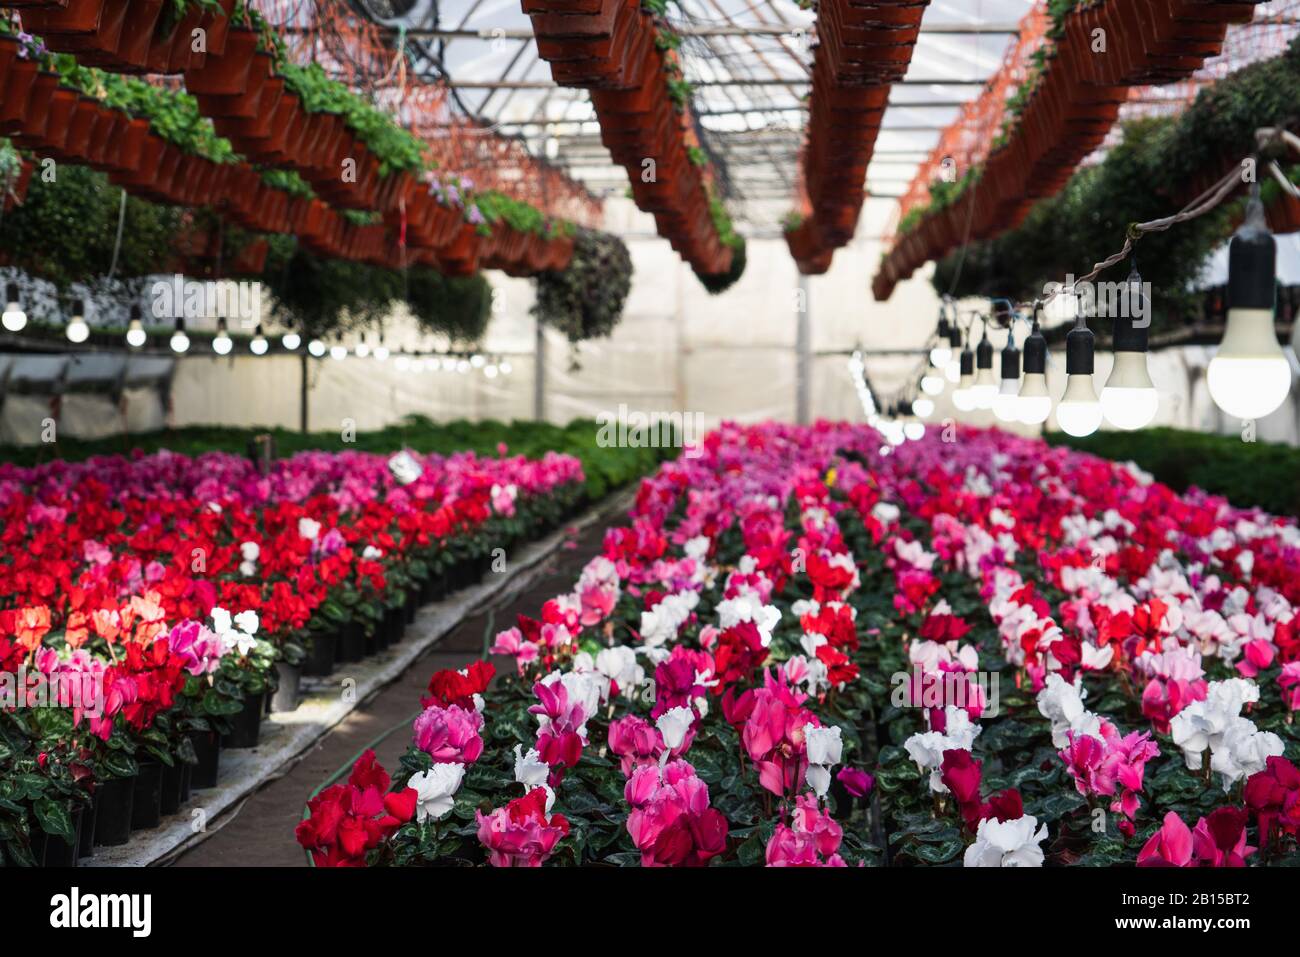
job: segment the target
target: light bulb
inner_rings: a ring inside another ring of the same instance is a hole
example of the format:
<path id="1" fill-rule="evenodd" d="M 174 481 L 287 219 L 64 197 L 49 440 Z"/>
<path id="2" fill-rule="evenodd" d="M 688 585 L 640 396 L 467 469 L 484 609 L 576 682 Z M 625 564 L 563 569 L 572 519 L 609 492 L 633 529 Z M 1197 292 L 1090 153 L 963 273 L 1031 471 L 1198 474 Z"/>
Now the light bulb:
<path id="1" fill-rule="evenodd" d="M 922 396 L 915 399 L 912 404 L 912 410 L 915 415 L 923 419 L 927 418 L 933 414 L 935 407 L 933 401 L 925 396 Z"/>
<path id="2" fill-rule="evenodd" d="M 233 347 L 233 342 L 229 336 L 227 323 L 226 319 L 223 317 L 218 319 L 217 328 L 217 332 L 212 342 L 212 350 L 219 355 L 226 355 L 230 353 Z"/>
<path id="3" fill-rule="evenodd" d="M 948 382 L 955 384 L 959 382 L 961 376 L 960 363 L 959 359 L 954 359 L 947 364 L 944 369 L 944 375 Z"/>
<path id="4" fill-rule="evenodd" d="M 295 351 L 301 344 L 301 338 L 298 333 L 291 331 L 283 335 L 281 342 L 282 347 L 288 351 Z"/>
<path id="5" fill-rule="evenodd" d="M 931 348 L 929 355 L 930 361 L 934 367 L 939 368 L 944 366 L 951 361 L 952 355 L 952 350 L 946 341 L 941 340 L 940 343 Z"/>
<path id="6" fill-rule="evenodd" d="M 455 367 L 457 373 L 463 374 L 468 373 L 471 367 L 471 362 L 462 358 L 461 360 L 457 361 Z"/>
<path id="7" fill-rule="evenodd" d="M 396 369 L 400 372 L 404 372 L 409 370 L 411 363 L 410 359 L 405 355 L 398 355 L 395 360 L 394 364 Z"/>
<path id="8" fill-rule="evenodd" d="M 488 363 L 483 369 L 483 373 L 486 378 L 493 379 L 498 375 L 498 367 L 494 364 Z"/>
<path id="9" fill-rule="evenodd" d="M 133 348 L 138 348 L 144 345 L 147 340 L 147 334 L 141 321 L 138 306 L 133 306 L 125 338 L 128 345 Z"/>
<path id="10" fill-rule="evenodd" d="M 1077 319 L 1080 311 L 1077 291 L 1073 283 L 1062 284 L 1058 283 L 1050 283 L 1046 291 L 1056 290 L 1056 295 L 1046 303 L 1043 310 L 1048 319 L 1052 321 L 1053 325 L 1071 322 Z"/>
<path id="11" fill-rule="evenodd" d="M 269 343 L 264 334 L 261 324 L 259 323 L 255 330 L 255 334 L 249 345 L 250 351 L 255 355 L 263 355 L 267 353 L 269 347 Z"/>
<path id="12" fill-rule="evenodd" d="M 185 353 L 188 349 L 190 345 L 190 341 L 185 331 L 183 318 L 177 318 L 175 330 L 170 340 L 170 346 L 173 351 L 179 354 Z"/>
<path id="13" fill-rule="evenodd" d="M 500 371 L 502 375 L 509 375 L 512 371 L 512 366 L 509 360 L 502 360 L 499 365 Z"/>
<path id="14" fill-rule="evenodd" d="M 1019 388 L 1020 384 L 1018 380 L 1003 380 L 993 401 L 992 409 L 995 416 L 1000 421 L 1009 423 L 1019 421 L 1020 405 Z"/>
<path id="15" fill-rule="evenodd" d="M 355 346 L 355 353 L 358 358 L 366 358 L 370 353 L 370 349 L 366 341 L 364 339 Z"/>
<path id="16" fill-rule="evenodd" d="M 1078 437 L 1090 435 L 1098 429 L 1101 423 L 1103 414 L 1093 386 L 1091 375 L 1069 375 L 1067 379 L 1067 387 L 1056 409 L 1056 419 L 1062 430 L 1071 435 Z"/>
<path id="17" fill-rule="evenodd" d="M 329 348 L 331 358 L 337 361 L 343 361 L 347 356 L 348 352 L 345 346 L 337 344 Z"/>
<path id="18" fill-rule="evenodd" d="M 390 350 L 384 345 L 380 344 L 375 349 L 373 355 L 376 360 L 382 362 L 386 361 L 390 355 Z"/>
<path id="19" fill-rule="evenodd" d="M 451 356 L 443 356 L 439 363 L 442 371 L 455 371 L 458 365 L 457 360 Z"/>
<path id="20" fill-rule="evenodd" d="M 924 375 L 921 380 L 920 385 L 922 392 L 930 396 L 936 396 L 942 393 L 944 389 L 944 378 L 936 372 L 932 371 Z"/>
<path id="21" fill-rule="evenodd" d="M 0 322 L 7 331 L 14 332 L 22 331 L 27 322 L 27 316 L 24 310 L 22 309 L 18 285 L 12 282 L 7 285 L 6 294 L 6 307 L 0 318 Z"/>
<path id="22" fill-rule="evenodd" d="M 72 315 L 65 329 L 65 334 L 70 342 L 78 344 L 86 341 L 90 334 L 90 329 L 84 318 L 84 302 L 80 300 L 74 300 L 72 307 Z"/>
<path id="23" fill-rule="evenodd" d="M 1075 328 L 1066 337 L 1066 355 L 1067 386 L 1061 400 L 1057 405 L 1056 418 L 1062 430 L 1073 436 L 1080 437 L 1092 434 L 1101 425 L 1102 409 L 1096 395 L 1093 383 L 1094 359 L 1094 336 L 1080 318 Z"/>
<path id="24" fill-rule="evenodd" d="M 1145 308 L 1141 278 L 1134 264 L 1127 279 L 1128 289 L 1119 314 L 1114 317 L 1113 349 L 1114 355 L 1112 370 L 1101 393 L 1101 406 L 1106 420 L 1115 427 L 1131 431 L 1145 427 L 1153 420 L 1158 410 L 1159 398 L 1149 373 L 1147 362 L 1149 312 Z"/>
<path id="25" fill-rule="evenodd" d="M 974 355 L 968 348 L 962 350 L 959 359 L 960 375 L 957 386 L 953 393 L 952 398 L 954 405 L 959 411 L 966 412 L 975 409 L 975 401 L 972 392 L 972 388 L 974 381 Z"/>
<path id="26" fill-rule="evenodd" d="M 486 359 L 480 354 L 476 353 L 470 357 L 470 366 L 476 369 L 482 368 L 486 363 Z"/>
<path id="27" fill-rule="evenodd" d="M 1276 261 L 1276 243 L 1265 222 L 1256 184 L 1253 188 L 1245 220 L 1230 241 L 1227 296 L 1228 310 L 1224 337 L 1207 369 L 1207 384 L 1213 402 L 1228 415 L 1245 420 L 1253 420 L 1270 414 L 1282 405 L 1291 390 L 1292 376 L 1290 365 L 1277 339 L 1274 323 Z"/>
<path id="28" fill-rule="evenodd" d="M 310 355 L 319 358 L 324 356 L 327 350 L 324 343 L 317 339 L 313 339 L 309 341 L 307 348 Z"/>

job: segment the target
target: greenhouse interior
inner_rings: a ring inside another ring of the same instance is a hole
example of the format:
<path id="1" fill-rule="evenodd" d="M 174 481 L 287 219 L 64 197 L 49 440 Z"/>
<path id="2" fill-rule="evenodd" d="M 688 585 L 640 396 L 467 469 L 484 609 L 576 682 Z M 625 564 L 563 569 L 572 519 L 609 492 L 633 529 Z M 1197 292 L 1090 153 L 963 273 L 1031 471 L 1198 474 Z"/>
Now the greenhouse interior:
<path id="1" fill-rule="evenodd" d="M 326 868 L 825 867 L 902 876 L 935 867 L 1123 869 L 1107 887 L 1154 889 L 1147 868 L 1201 868 L 1157 904 L 1099 897 L 1103 924 L 1211 898 L 1166 919 L 1247 928 L 1268 922 L 1224 883 L 1300 860 L 1300 0 L 0 0 L 0 863 L 51 872 L 50 928 L 128 927 L 93 890 L 142 886 L 156 896 L 191 893 L 226 866 L 292 874 L 285 893 L 318 894 Z M 1252 880 L 1261 902 L 1281 884 Z"/>

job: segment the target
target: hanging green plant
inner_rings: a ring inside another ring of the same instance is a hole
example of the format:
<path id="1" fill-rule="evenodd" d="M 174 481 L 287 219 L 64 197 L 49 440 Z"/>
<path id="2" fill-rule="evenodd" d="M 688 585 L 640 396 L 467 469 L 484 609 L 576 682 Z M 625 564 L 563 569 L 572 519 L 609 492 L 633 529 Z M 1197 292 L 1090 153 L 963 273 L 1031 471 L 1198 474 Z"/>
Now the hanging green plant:
<path id="1" fill-rule="evenodd" d="M 24 202 L 5 214 L 0 236 L 0 250 L 10 264 L 48 280 L 63 291 L 72 283 L 94 284 L 112 270 L 122 191 L 109 183 L 105 175 L 88 168 L 68 164 L 59 166 L 58 175 L 52 181 L 34 175 Z M 115 276 L 131 280 L 157 272 L 174 259 L 176 234 L 193 222 L 191 210 L 148 202 L 127 196 Z"/>
<path id="2" fill-rule="evenodd" d="M 481 339 L 489 322 L 491 307 L 491 286 L 481 274 L 465 277 L 448 277 L 428 268 L 411 269 L 407 279 L 406 302 L 421 328 L 429 332 L 445 334 L 454 342 L 474 343 Z"/>
<path id="3" fill-rule="evenodd" d="M 532 311 L 541 321 L 561 331 L 573 342 L 609 335 L 621 319 L 625 302 L 631 285 L 632 265 L 630 254 L 622 240 L 608 233 L 579 229 L 576 234 L 573 256 L 567 268 L 561 271 L 540 273 L 537 278 L 537 299 Z"/>
<path id="4" fill-rule="evenodd" d="M 376 324 L 402 296 L 402 279 L 398 272 L 347 260 L 319 257 L 298 244 L 292 237 L 268 237 L 271 246 L 262 278 L 271 295 L 273 313 L 282 321 L 293 326 L 306 335 L 324 337 Z"/>

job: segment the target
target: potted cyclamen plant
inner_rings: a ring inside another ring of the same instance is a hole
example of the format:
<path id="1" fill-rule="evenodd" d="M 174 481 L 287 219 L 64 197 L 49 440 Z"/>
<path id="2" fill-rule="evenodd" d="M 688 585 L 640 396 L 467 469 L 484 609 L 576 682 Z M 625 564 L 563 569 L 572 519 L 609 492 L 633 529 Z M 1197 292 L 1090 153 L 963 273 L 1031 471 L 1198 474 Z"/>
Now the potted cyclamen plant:
<path id="1" fill-rule="evenodd" d="M 222 746 L 235 749 L 255 747 L 259 740 L 265 695 L 274 688 L 276 649 L 269 641 L 256 637 L 260 623 L 255 612 L 245 611 L 232 616 L 224 609 L 214 608 L 211 613 L 214 630 L 223 641 L 227 649 L 214 676 L 214 687 L 219 686 L 229 693 L 238 693 L 243 702 L 240 710 L 232 715 L 229 729 L 222 739 Z"/>

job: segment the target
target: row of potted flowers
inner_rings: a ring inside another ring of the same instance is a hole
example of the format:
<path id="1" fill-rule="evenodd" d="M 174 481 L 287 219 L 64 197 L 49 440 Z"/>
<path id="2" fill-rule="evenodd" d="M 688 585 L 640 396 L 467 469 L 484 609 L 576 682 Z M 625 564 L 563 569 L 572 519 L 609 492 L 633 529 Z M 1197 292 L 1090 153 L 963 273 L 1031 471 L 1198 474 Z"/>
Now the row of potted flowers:
<path id="1" fill-rule="evenodd" d="M 1294 862 L 1300 830 L 1300 740 L 1290 714 L 1300 703 L 1300 531 L 1295 524 L 1194 492 L 1181 496 L 1124 466 L 996 432 L 966 430 L 893 448 L 867 427 L 820 423 L 812 427 L 728 425 L 642 483 L 630 526 L 612 530 L 573 588 L 496 637 L 492 661 L 433 675 L 402 764 L 391 777 L 366 754 L 346 782 L 317 794 L 296 836 L 319 865 L 451 863 L 831 866 L 962 862 L 967 866 L 1123 863 L 1212 866 Z"/>
<path id="2" fill-rule="evenodd" d="M 552 453 L 539 460 L 499 457 L 303 453 L 261 470 L 248 460 L 220 453 L 101 458 L 78 464 L 58 462 L 32 469 L 0 465 L 0 680 L 7 699 L 0 713 L 0 849 L 10 863 L 71 863 L 97 845 L 124 844 L 133 829 L 152 827 L 183 801 L 188 788 L 216 785 L 220 747 L 255 746 L 264 711 L 295 709 L 300 675 L 329 675 L 336 662 L 354 662 L 400 639 L 417 606 L 479 579 L 494 551 L 554 526 L 581 502 L 583 474 L 577 459 Z"/>
<path id="3" fill-rule="evenodd" d="M 658 230 L 698 275 L 712 277 L 727 274 L 737 253 L 725 226 L 719 226 L 711 179 L 689 115 L 689 105 L 683 96 L 675 97 L 669 80 L 682 85 L 680 63 L 651 16 L 638 0 L 523 0 L 523 10 L 532 20 L 539 55 L 549 63 L 556 83 L 589 89 L 604 143 L 614 160 L 627 169 L 633 196 L 639 208 L 654 214 Z"/>
<path id="4" fill-rule="evenodd" d="M 811 213 L 785 231 L 787 242 L 801 273 L 821 274 L 829 268 L 834 249 L 847 244 L 853 237 L 865 195 L 864 182 L 892 82 L 906 74 L 926 6 L 898 4 L 852 5 L 846 0 L 826 0 L 818 5 L 818 46 L 815 50 L 807 134 L 802 160 L 802 173 Z"/>
<path id="5" fill-rule="evenodd" d="M 1058 38 L 1043 40 L 1049 46 L 1042 70 L 1023 81 L 1033 85 L 1005 140 L 991 151 L 978 177 L 978 188 L 966 189 L 950 204 L 926 211 L 912 228 L 900 233 L 872 283 L 876 300 L 887 299 L 896 285 L 929 260 L 940 258 L 959 244 L 968 231 L 973 238 L 987 238 L 1019 225 L 1035 202 L 1060 190 L 1082 159 L 1099 146 L 1114 123 L 1130 86 L 1186 79 L 1210 57 L 1220 54 L 1228 23 L 1250 21 L 1253 4 L 1205 4 L 1181 0 L 1153 7 L 1106 0 L 1073 9 L 1063 17 Z"/>

